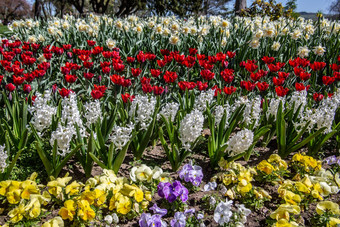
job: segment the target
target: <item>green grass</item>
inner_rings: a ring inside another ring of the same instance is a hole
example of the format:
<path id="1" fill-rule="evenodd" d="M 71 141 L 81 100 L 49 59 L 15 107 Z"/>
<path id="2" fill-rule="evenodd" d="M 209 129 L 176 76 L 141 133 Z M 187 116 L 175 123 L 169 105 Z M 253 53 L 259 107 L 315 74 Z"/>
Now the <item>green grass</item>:
<path id="1" fill-rule="evenodd" d="M 0 25 L 0 35 L 5 35 L 5 31 L 6 32 L 10 30 L 7 28 L 8 27 L 4 25 Z"/>

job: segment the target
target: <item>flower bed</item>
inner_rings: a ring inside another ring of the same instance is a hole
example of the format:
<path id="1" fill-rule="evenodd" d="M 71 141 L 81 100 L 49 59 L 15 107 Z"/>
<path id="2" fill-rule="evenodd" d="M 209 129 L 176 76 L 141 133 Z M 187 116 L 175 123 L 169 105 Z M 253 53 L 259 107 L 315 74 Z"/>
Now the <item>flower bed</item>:
<path id="1" fill-rule="evenodd" d="M 339 173 L 340 120 L 339 115 L 340 96 L 339 83 L 340 79 L 339 24 L 322 18 L 315 22 L 299 19 L 294 21 L 282 18 L 273 22 L 266 18 L 238 18 L 226 19 L 215 17 L 183 20 L 174 18 L 139 18 L 131 16 L 124 20 L 90 15 L 82 20 L 68 16 L 62 19 L 54 18 L 48 21 L 15 21 L 10 27 L 14 32 L 13 38 L 1 40 L 0 71 L 0 117 L 0 194 L 2 202 L 0 223 L 10 225 L 77 226 L 81 225 L 118 226 L 206 226 L 335 226 L 340 223 L 338 197 L 340 184 Z"/>

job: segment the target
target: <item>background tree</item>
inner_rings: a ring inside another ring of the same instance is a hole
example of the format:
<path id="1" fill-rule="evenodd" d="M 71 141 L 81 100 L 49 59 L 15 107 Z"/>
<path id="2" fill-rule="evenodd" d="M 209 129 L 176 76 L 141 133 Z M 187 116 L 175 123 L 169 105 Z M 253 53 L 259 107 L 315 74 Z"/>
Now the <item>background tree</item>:
<path id="1" fill-rule="evenodd" d="M 329 10 L 330 10 L 331 15 L 332 13 L 332 18 L 335 19 L 339 20 L 340 18 L 340 0 L 336 0 L 332 2 Z"/>
<path id="2" fill-rule="evenodd" d="M 236 0 L 235 3 L 235 8 L 234 10 L 237 15 L 238 15 L 242 12 L 241 11 L 246 9 L 247 5 L 247 1 L 245 0 Z"/>
<path id="3" fill-rule="evenodd" d="M 1 18 L 3 24 L 6 25 L 12 20 L 17 19 L 33 16 L 31 15 L 32 11 L 31 6 L 26 0 L 1 0 L 0 3 L 0 20 Z"/>
<path id="4" fill-rule="evenodd" d="M 204 15 L 220 15 L 224 16 L 228 13 L 229 9 L 227 4 L 233 0 L 204 0 L 203 3 Z"/>

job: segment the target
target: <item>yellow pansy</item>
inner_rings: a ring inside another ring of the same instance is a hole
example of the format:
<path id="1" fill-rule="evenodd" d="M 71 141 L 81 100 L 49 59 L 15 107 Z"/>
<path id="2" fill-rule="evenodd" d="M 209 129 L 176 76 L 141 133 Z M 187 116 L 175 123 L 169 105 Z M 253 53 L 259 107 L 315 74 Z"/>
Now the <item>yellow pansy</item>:
<path id="1" fill-rule="evenodd" d="M 95 212 L 90 206 L 89 202 L 86 200 L 81 200 L 77 202 L 78 206 L 78 213 L 77 213 L 79 217 L 85 221 L 94 219 L 95 217 Z"/>
<path id="2" fill-rule="evenodd" d="M 16 188 L 10 187 L 10 189 L 7 193 L 6 197 L 8 202 L 11 204 L 16 204 L 20 202 L 21 198 L 21 194 L 22 190 L 18 188 Z"/>
<path id="3" fill-rule="evenodd" d="M 294 214 L 295 215 L 300 214 L 301 210 L 299 206 L 295 205 L 287 204 L 281 204 L 278 208 L 278 209 L 273 212 L 270 216 L 272 219 L 276 219 L 278 221 L 281 219 L 286 219 L 288 222 L 290 218 L 290 214 Z"/>
<path id="4" fill-rule="evenodd" d="M 11 180 L 7 180 L 5 181 L 1 181 L 0 184 L 0 195 L 2 196 L 6 196 L 8 189 L 12 182 Z"/>
<path id="5" fill-rule="evenodd" d="M 124 185 L 120 192 L 124 195 L 131 197 L 134 197 L 137 202 L 141 202 L 143 199 L 144 194 L 142 190 L 138 187 L 135 185 L 124 184 Z"/>
<path id="6" fill-rule="evenodd" d="M 323 202 L 319 202 L 316 207 L 316 212 L 320 215 L 326 212 L 327 211 L 331 212 L 334 215 L 340 215 L 339 205 L 336 203 L 329 201 L 321 201 Z"/>
<path id="7" fill-rule="evenodd" d="M 74 195 L 78 194 L 80 190 L 83 185 L 77 182 L 78 181 L 73 181 L 72 183 L 66 186 L 65 190 L 66 194 L 73 195 Z"/>
<path id="8" fill-rule="evenodd" d="M 143 210 L 147 210 L 148 209 L 149 201 L 142 201 L 141 203 L 141 207 Z"/>
<path id="9" fill-rule="evenodd" d="M 131 201 L 128 197 L 124 196 L 122 196 L 119 200 L 117 204 L 116 203 L 116 208 L 117 212 L 124 215 L 128 213 L 129 211 L 130 213 L 131 207 Z"/>
<path id="10" fill-rule="evenodd" d="M 64 202 L 64 207 L 63 207 L 59 210 L 59 214 L 62 218 L 63 220 L 68 219 L 72 221 L 75 214 L 76 209 L 76 205 L 74 201 L 72 200 L 68 200 Z"/>
<path id="11" fill-rule="evenodd" d="M 152 199 L 152 195 L 150 191 L 145 191 L 144 195 L 146 200 L 149 201 L 153 200 Z"/>
<path id="12" fill-rule="evenodd" d="M 90 205 L 94 204 L 95 206 L 99 206 L 105 203 L 106 198 L 106 194 L 105 191 L 101 190 L 96 188 L 95 190 L 91 191 L 84 191 L 81 195 L 81 199 L 86 200 L 88 201 Z"/>
<path id="13" fill-rule="evenodd" d="M 286 170 L 288 166 L 286 162 L 287 161 L 282 160 L 280 156 L 277 154 L 273 154 L 269 157 L 268 162 L 271 163 L 276 163 L 279 167 L 279 169 L 284 170 Z"/>
<path id="14" fill-rule="evenodd" d="M 240 181 L 237 187 L 237 189 L 241 194 L 243 196 L 252 189 L 252 184 L 249 182 L 248 182 L 244 179 Z"/>
<path id="15" fill-rule="evenodd" d="M 289 222 L 289 221 L 285 219 L 282 219 L 278 220 L 275 224 L 274 222 L 273 227 L 298 227 L 299 225 L 295 222 Z"/>
<path id="16" fill-rule="evenodd" d="M 120 193 L 117 193 L 113 195 L 110 200 L 109 205 L 109 210 L 117 209 L 116 208 L 116 204 L 120 199 L 120 198 L 124 196 Z"/>
<path id="17" fill-rule="evenodd" d="M 30 200 L 30 201 L 25 207 L 25 211 L 31 219 L 37 218 L 40 215 L 41 211 L 41 205 L 39 201 L 35 196 L 34 198 Z"/>
<path id="18" fill-rule="evenodd" d="M 328 224 L 327 222 L 327 227 L 338 227 L 340 223 L 340 219 L 338 218 L 330 217 L 329 220 Z"/>
<path id="19" fill-rule="evenodd" d="M 13 223 L 16 223 L 22 220 L 24 216 L 25 212 L 25 206 L 23 202 L 23 200 L 19 205 L 9 212 L 8 215 L 11 219 L 9 220 Z"/>
<path id="20" fill-rule="evenodd" d="M 286 202 L 287 203 L 294 205 L 301 202 L 301 197 L 297 194 L 296 194 L 291 191 L 284 189 L 282 189 L 278 191 L 280 195 Z"/>
<path id="21" fill-rule="evenodd" d="M 310 193 L 310 189 L 304 184 L 301 182 L 296 182 L 295 185 L 296 189 L 300 192 L 306 193 Z"/>
<path id="22" fill-rule="evenodd" d="M 49 193 L 55 196 L 55 197 L 59 197 L 61 193 L 63 188 L 65 188 L 67 184 L 72 178 L 73 177 L 68 177 L 68 174 L 66 174 L 65 177 L 61 178 L 56 178 L 58 179 L 50 181 L 47 185 Z"/>
<path id="23" fill-rule="evenodd" d="M 267 173 L 265 174 L 270 174 L 275 170 L 273 166 L 268 162 L 265 160 L 261 161 L 257 166 L 257 169 L 261 171 Z"/>
<path id="24" fill-rule="evenodd" d="M 25 199 L 29 199 L 31 194 L 38 194 L 40 191 L 36 184 L 36 182 L 29 180 L 25 180 L 27 181 L 22 182 L 21 186 L 23 189 L 21 196 L 21 198 Z"/>
<path id="25" fill-rule="evenodd" d="M 42 227 L 64 227 L 64 223 L 62 218 L 58 216 L 54 218 L 49 220 L 42 225 Z"/>

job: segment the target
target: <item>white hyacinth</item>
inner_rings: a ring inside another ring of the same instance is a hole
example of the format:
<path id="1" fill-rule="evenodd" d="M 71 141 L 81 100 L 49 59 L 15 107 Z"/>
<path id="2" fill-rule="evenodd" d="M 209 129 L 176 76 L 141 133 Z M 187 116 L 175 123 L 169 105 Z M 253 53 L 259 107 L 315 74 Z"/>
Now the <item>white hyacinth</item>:
<path id="1" fill-rule="evenodd" d="M 96 123 L 98 119 L 102 120 L 102 113 L 101 109 L 100 102 L 99 100 L 94 100 L 96 101 L 89 102 L 84 105 L 84 116 L 86 120 L 86 126 L 89 127 L 92 125 L 90 124 Z"/>
<path id="2" fill-rule="evenodd" d="M 35 129 L 39 132 L 41 132 L 52 124 L 52 119 L 53 117 L 56 113 L 57 108 L 51 106 L 47 103 L 49 102 L 51 97 L 50 93 L 47 90 L 44 95 L 40 94 L 41 93 L 36 93 L 36 98 L 33 104 L 33 105 L 28 107 L 29 112 L 33 115 L 31 122 Z"/>
<path id="3" fill-rule="evenodd" d="M 230 156 L 234 156 L 239 154 L 245 151 L 250 147 L 253 142 L 253 139 L 254 135 L 252 131 L 247 129 L 245 129 L 238 132 L 229 139 L 227 143 L 228 145 L 227 150 L 230 151 Z"/>
<path id="4" fill-rule="evenodd" d="M 172 122 L 173 122 L 175 117 L 177 113 L 179 108 L 179 104 L 177 103 L 172 102 L 170 103 L 166 103 L 166 104 L 161 110 L 157 116 L 157 117 L 159 120 L 161 115 L 162 115 L 168 120 L 170 117 Z"/>
<path id="5" fill-rule="evenodd" d="M 8 165 L 7 163 L 8 153 L 5 149 L 5 145 L 1 146 L 0 147 L 0 171 L 1 173 L 4 172 L 4 171 Z"/>
<path id="6" fill-rule="evenodd" d="M 234 111 L 239 107 L 242 105 L 245 105 L 245 108 L 243 112 L 243 121 L 247 124 L 253 124 L 254 122 L 255 127 L 258 126 L 262 110 L 261 105 L 261 98 L 260 96 L 256 96 L 258 97 L 251 99 L 249 99 L 245 96 L 243 96 L 236 100 L 233 106 L 232 107 L 232 111 Z"/>
<path id="7" fill-rule="evenodd" d="M 66 124 L 70 126 L 73 126 L 69 128 L 74 128 L 76 124 L 79 128 L 79 129 L 81 136 L 85 136 L 85 128 L 84 128 L 79 109 L 78 110 L 77 98 L 76 94 L 72 91 L 69 96 L 70 97 L 65 97 L 62 101 L 62 112 L 61 121 L 64 125 Z"/>
<path id="8" fill-rule="evenodd" d="M 207 103 L 210 104 L 213 100 L 215 92 L 215 91 L 211 89 L 207 91 L 202 91 L 199 96 L 195 99 L 194 108 L 200 111 L 205 111 L 207 107 Z"/>
<path id="9" fill-rule="evenodd" d="M 194 109 L 193 111 L 185 116 L 180 123 L 179 131 L 180 137 L 181 143 L 182 141 L 183 147 L 187 150 L 189 150 L 191 145 L 201 134 L 203 130 L 204 117 L 201 111 Z"/>
<path id="10" fill-rule="evenodd" d="M 294 103 L 294 111 L 295 113 L 300 106 L 301 106 L 299 113 L 300 116 L 302 114 L 304 109 L 307 104 L 307 91 L 305 90 L 301 91 L 297 91 L 293 92 L 293 93 L 288 104 L 289 107 L 292 107 Z"/>
<path id="11" fill-rule="evenodd" d="M 110 140 L 112 141 L 115 146 L 116 149 L 120 150 L 128 143 L 131 138 L 133 129 L 134 129 L 134 125 L 132 124 L 130 124 L 125 127 L 117 126 L 115 126 L 113 130 L 113 134 L 110 136 Z"/>
<path id="12" fill-rule="evenodd" d="M 220 105 L 217 105 L 215 108 L 214 114 L 215 118 L 215 124 L 218 125 L 219 125 L 224 113 L 226 114 L 226 128 L 229 124 L 229 122 L 228 121 L 231 115 L 231 108 L 229 104 L 227 102 L 224 106 Z"/>
<path id="13" fill-rule="evenodd" d="M 135 122 L 140 124 L 142 129 L 147 129 L 152 120 L 153 115 L 155 108 L 156 102 L 157 102 L 155 97 L 149 97 L 145 95 L 136 95 L 136 96 L 133 101 L 129 113 L 130 116 L 135 118 Z"/>
<path id="14" fill-rule="evenodd" d="M 59 123 L 57 128 L 55 132 L 54 130 L 51 135 L 50 144 L 53 147 L 56 140 L 57 142 L 58 151 L 59 155 L 64 156 L 70 152 L 70 143 L 72 139 L 76 132 L 76 131 L 73 125 L 71 125 L 63 126 L 63 125 Z"/>
<path id="15" fill-rule="evenodd" d="M 280 103 L 282 100 L 282 107 L 284 111 L 285 98 L 283 97 L 277 97 L 279 98 L 274 98 L 270 99 L 270 100 L 266 114 L 267 120 L 270 116 L 274 116 L 275 121 L 277 117 L 277 111 Z"/>
<path id="16" fill-rule="evenodd" d="M 340 90 L 338 89 L 331 98 L 329 97 L 323 99 L 318 107 L 313 109 L 309 108 L 305 108 L 307 109 L 301 114 L 300 113 L 299 122 L 294 122 L 294 125 L 295 129 L 299 132 L 309 121 L 310 123 L 307 128 L 309 132 L 313 129 L 318 130 L 326 126 L 326 130 L 323 132 L 324 134 L 329 133 L 332 131 L 332 126 L 336 112 L 337 109 L 340 105 Z"/>

